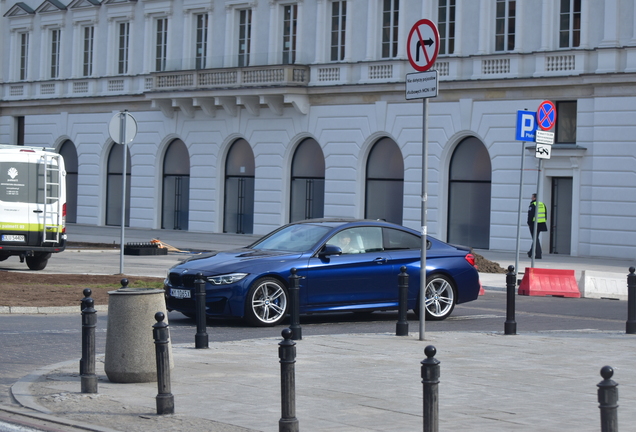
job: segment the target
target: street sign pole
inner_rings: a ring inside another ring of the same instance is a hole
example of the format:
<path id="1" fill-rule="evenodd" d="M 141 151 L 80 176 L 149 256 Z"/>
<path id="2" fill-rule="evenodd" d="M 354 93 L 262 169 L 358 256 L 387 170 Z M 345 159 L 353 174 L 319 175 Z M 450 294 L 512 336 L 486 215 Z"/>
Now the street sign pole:
<path id="1" fill-rule="evenodd" d="M 535 266 L 535 261 L 536 247 L 538 235 L 538 225 L 539 203 L 541 202 L 542 196 L 541 190 L 542 188 L 541 179 L 542 165 L 543 159 L 539 159 L 538 167 L 537 184 L 537 194 L 534 214 L 535 214 L 533 225 L 533 240 L 531 258 L 531 267 L 534 268 Z"/>
<path id="2" fill-rule="evenodd" d="M 135 137 L 137 133 L 137 125 L 136 121 L 132 115 L 128 113 L 127 109 L 114 115 L 109 123 L 109 135 L 114 142 L 122 145 L 123 158 L 122 169 L 122 197 L 121 220 L 120 255 L 120 274 L 124 274 L 124 236 L 126 217 L 126 195 L 127 152 L 127 143 L 132 141 Z"/>
<path id="3" fill-rule="evenodd" d="M 426 284 L 427 212 L 427 173 L 428 169 L 427 146 L 427 134 L 428 98 L 438 96 L 438 80 L 437 71 L 427 72 L 434 64 L 439 52 L 439 33 L 435 24 L 427 19 L 421 19 L 413 25 L 407 39 L 407 53 L 410 64 L 420 74 L 408 74 L 405 81 L 406 100 L 423 98 L 422 145 L 422 174 L 421 197 L 421 226 L 422 230 L 421 243 L 420 280 L 419 311 L 419 340 L 425 340 L 426 298 Z"/>
<path id="4" fill-rule="evenodd" d="M 422 139 L 422 168 L 421 205 L 422 237 L 420 269 L 421 267 L 420 282 L 420 299 L 419 336 L 419 340 L 425 340 L 426 299 L 426 278 L 427 223 L 427 176 L 428 166 L 427 149 L 428 145 L 427 140 L 427 122 L 428 98 L 423 98 L 423 116 Z"/>
<path id="5" fill-rule="evenodd" d="M 525 156 L 524 152 L 525 148 L 525 141 L 523 141 L 521 148 L 521 165 L 520 182 L 519 193 L 518 208 L 517 231 L 516 247 L 515 262 L 515 271 L 518 276 L 519 273 L 519 263 L 520 241 L 521 213 L 522 215 L 522 201 L 524 173 Z"/>
<path id="6" fill-rule="evenodd" d="M 123 152 L 122 188 L 122 202 L 121 225 L 120 254 L 120 274 L 124 275 L 124 239 L 125 225 L 126 203 L 126 181 L 127 159 L 126 129 L 126 128 L 127 110 L 120 113 L 120 143 L 122 144 Z"/>

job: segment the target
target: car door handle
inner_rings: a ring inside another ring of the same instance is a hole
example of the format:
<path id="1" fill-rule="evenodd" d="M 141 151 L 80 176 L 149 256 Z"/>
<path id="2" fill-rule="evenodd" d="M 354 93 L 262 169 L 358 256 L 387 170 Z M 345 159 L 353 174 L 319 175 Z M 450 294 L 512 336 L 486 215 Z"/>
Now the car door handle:
<path id="1" fill-rule="evenodd" d="M 374 258 L 374 262 L 378 264 L 385 264 L 387 262 L 387 258 L 383 257 L 379 257 L 375 259 Z"/>
<path id="2" fill-rule="evenodd" d="M 33 210 L 34 213 L 43 213 L 43 210 Z"/>

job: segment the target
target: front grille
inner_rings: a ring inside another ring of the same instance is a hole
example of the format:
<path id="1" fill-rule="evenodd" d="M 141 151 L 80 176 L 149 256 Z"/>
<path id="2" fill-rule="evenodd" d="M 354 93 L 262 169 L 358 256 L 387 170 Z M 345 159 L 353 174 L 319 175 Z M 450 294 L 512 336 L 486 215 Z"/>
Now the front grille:
<path id="1" fill-rule="evenodd" d="M 195 288 L 195 282 L 196 276 L 191 274 L 170 273 L 169 278 L 170 284 L 174 287 Z"/>

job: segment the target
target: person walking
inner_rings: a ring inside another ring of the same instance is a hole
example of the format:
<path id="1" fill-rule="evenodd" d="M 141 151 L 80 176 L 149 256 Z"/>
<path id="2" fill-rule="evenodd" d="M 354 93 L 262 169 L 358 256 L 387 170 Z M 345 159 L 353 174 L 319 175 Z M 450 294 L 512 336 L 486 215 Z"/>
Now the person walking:
<path id="1" fill-rule="evenodd" d="M 547 212 L 544 203 L 540 202 L 537 203 L 536 193 L 532 195 L 531 202 L 528 209 L 528 214 L 527 221 L 532 239 L 534 240 L 534 228 L 535 216 L 537 219 L 537 233 L 535 255 L 536 259 L 542 259 L 542 251 L 539 236 L 541 232 L 547 231 Z M 532 252 L 533 248 L 531 243 L 531 247 L 528 253 L 528 257 L 532 258 Z"/>

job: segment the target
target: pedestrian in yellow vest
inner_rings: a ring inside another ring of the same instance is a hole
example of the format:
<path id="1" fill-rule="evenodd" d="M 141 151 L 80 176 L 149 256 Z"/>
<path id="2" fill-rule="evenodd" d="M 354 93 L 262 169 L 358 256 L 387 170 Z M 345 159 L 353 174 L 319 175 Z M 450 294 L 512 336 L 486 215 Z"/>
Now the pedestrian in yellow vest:
<path id="1" fill-rule="evenodd" d="M 534 227 L 535 215 L 537 218 L 537 242 L 535 252 L 535 259 L 542 259 L 542 251 L 539 237 L 541 232 L 547 231 L 547 212 L 544 203 L 538 201 L 538 212 L 537 208 L 536 194 L 532 194 L 532 199 L 528 209 L 528 215 L 527 222 L 530 230 L 531 238 L 534 239 Z M 528 257 L 532 257 L 532 244 L 530 250 L 528 253 Z"/>

